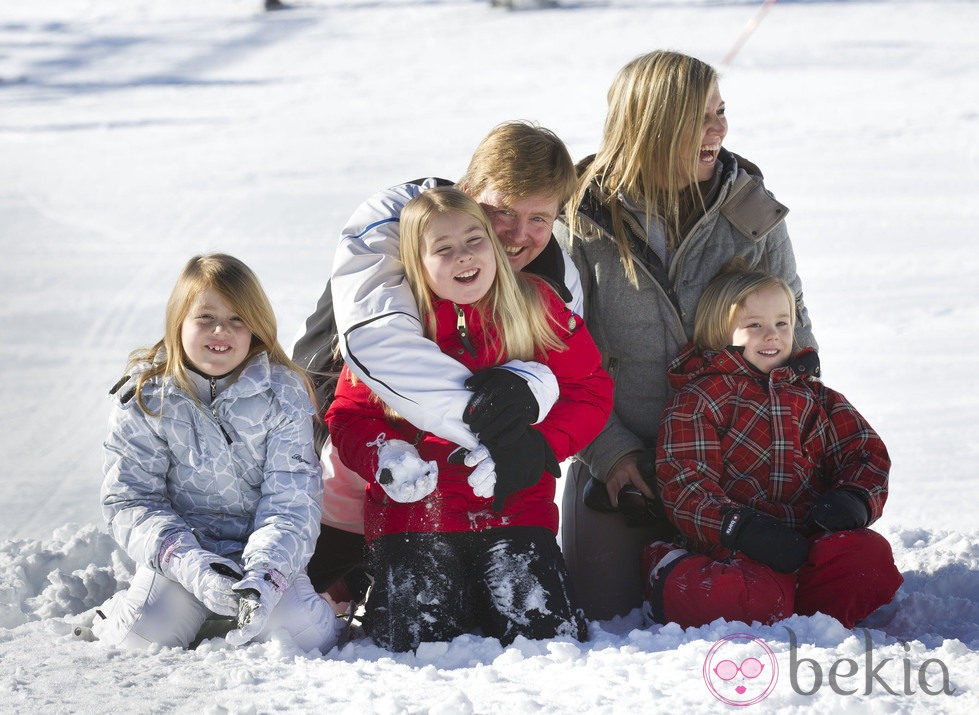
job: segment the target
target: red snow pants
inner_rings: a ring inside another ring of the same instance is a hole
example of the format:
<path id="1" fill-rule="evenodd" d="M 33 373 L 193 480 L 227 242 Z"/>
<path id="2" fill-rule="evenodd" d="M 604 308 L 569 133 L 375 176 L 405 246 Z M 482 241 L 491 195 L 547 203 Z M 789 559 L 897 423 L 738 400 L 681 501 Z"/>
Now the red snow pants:
<path id="1" fill-rule="evenodd" d="M 808 561 L 794 574 L 781 573 L 741 555 L 722 562 L 698 553 L 685 553 L 655 573 L 650 570 L 645 594 L 654 619 L 661 623 L 675 622 L 684 627 L 701 626 L 718 619 L 770 624 L 794 614 L 809 615 L 819 612 L 832 616 L 849 629 L 892 599 L 904 579 L 895 565 L 890 545 L 884 537 L 867 528 L 811 537 Z M 653 566 L 671 549 L 660 542 L 648 546 L 644 559 Z"/>

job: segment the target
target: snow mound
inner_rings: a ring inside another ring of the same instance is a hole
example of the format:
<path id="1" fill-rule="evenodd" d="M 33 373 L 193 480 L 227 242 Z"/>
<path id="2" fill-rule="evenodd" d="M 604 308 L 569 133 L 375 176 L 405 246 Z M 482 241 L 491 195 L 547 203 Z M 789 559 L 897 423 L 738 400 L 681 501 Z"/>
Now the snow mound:
<path id="1" fill-rule="evenodd" d="M 133 564 L 106 532 L 91 524 L 81 528 L 69 523 L 55 531 L 49 539 L 10 540 L 0 544 L 0 627 L 11 628 L 36 620 L 77 616 L 99 605 L 119 589 L 127 586 L 133 571 Z"/>

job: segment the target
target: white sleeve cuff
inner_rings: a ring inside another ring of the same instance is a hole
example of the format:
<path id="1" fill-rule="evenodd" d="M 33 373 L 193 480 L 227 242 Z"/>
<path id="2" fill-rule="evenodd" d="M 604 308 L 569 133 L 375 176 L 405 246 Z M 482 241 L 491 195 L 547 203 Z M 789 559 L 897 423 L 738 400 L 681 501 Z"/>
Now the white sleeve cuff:
<path id="1" fill-rule="evenodd" d="M 507 369 L 525 379 L 538 404 L 538 419 L 535 424 L 541 422 L 547 415 L 557 400 L 560 392 L 557 380 L 553 373 L 547 366 L 537 362 L 528 362 L 513 360 L 499 366 L 499 368 Z"/>

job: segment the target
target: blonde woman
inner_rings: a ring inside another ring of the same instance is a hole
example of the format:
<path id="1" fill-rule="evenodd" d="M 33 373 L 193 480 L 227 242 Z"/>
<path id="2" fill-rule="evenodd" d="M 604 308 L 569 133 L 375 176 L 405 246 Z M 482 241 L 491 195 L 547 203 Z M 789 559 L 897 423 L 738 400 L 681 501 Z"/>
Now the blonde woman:
<path id="1" fill-rule="evenodd" d="M 557 380 L 561 395 L 544 420 L 493 436 L 479 435 L 494 467 L 472 453 L 460 464 L 457 444 L 423 430 L 386 408 L 369 388 L 345 367 L 327 416 L 331 439 L 341 459 L 368 483 L 363 522 L 375 583 L 366 604 L 365 628 L 378 645 L 397 651 L 413 649 L 422 641 L 445 641 L 476 627 L 507 644 L 519 635 L 537 640 L 561 635 L 583 639 L 586 631 L 572 595 L 556 539 L 558 512 L 554 497 L 560 461 L 575 453 L 598 432 L 611 410 L 611 381 L 600 365 L 600 356 L 584 325 L 543 280 L 513 272 L 486 215 L 473 199 L 455 188 L 433 188 L 406 203 L 400 219 L 400 256 L 426 335 L 442 352 L 478 375 L 509 360 L 536 361 L 549 367 Z M 533 465 L 529 479 L 513 478 L 527 470 L 512 470 L 512 464 Z"/>
<path id="2" fill-rule="evenodd" d="M 239 260 L 223 253 L 192 257 L 181 274 L 167 303 L 164 337 L 153 347 L 132 352 L 126 376 L 117 384 L 105 452 L 105 475 L 101 492 L 103 511 L 114 537 L 138 566 L 130 585 L 101 608 L 92 630 L 101 641 L 132 648 L 145 648 L 153 644 L 187 648 L 207 618 L 231 618 L 237 627 L 226 635 L 232 645 L 267 639 L 274 629 L 283 628 L 303 650 L 328 651 L 337 641 L 337 621 L 330 606 L 314 592 L 304 570 L 318 533 L 322 493 L 319 464 L 312 446 L 312 419 L 315 412 L 305 379 L 278 344 L 275 316 L 255 274 Z"/>
<path id="3" fill-rule="evenodd" d="M 586 314 L 607 369 L 616 383 L 614 412 L 604 430 L 581 455 L 564 489 L 562 544 L 573 582 L 588 616 L 602 619 L 626 613 L 641 604 L 640 548 L 654 537 L 668 535 L 669 525 L 656 520 L 644 527 L 628 526 L 618 513 L 599 513 L 584 504 L 584 493 L 593 477 L 613 508 L 628 493 L 655 504 L 647 453 L 655 444 L 660 414 L 672 394 L 666 378 L 666 366 L 692 336 L 696 305 L 708 281 L 725 265 L 738 256 L 750 267 L 762 267 L 787 281 L 797 302 L 796 336 L 801 346 L 815 345 L 785 221 L 786 209 L 767 191 L 758 168 L 723 147 L 728 121 L 715 70 L 704 62 L 676 52 L 657 51 L 632 59 L 617 75 L 608 94 L 609 106 L 600 149 L 579 165 L 580 183 L 568 210 L 568 226 L 554 230 L 580 270 Z"/>

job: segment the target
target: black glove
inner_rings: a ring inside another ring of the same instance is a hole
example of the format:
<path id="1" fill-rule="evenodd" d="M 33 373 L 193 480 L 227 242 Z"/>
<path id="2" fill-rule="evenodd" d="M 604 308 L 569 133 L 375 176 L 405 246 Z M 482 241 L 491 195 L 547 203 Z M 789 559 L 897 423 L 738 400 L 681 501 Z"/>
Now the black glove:
<path id="1" fill-rule="evenodd" d="M 485 445 L 502 437 L 517 438 L 522 431 L 538 420 L 539 406 L 526 380 L 510 370 L 498 367 L 480 371 L 466 380 L 465 387 L 474 392 L 464 411 L 463 420 Z"/>
<path id="2" fill-rule="evenodd" d="M 808 558 L 809 546 L 808 540 L 792 528 L 784 525 L 774 517 L 747 507 L 742 507 L 728 512 L 722 522 L 720 542 L 723 546 L 729 549 L 740 551 L 750 558 L 783 573 L 790 573 L 799 569 Z"/>
<path id="3" fill-rule="evenodd" d="M 586 506 L 594 510 L 605 513 L 620 512 L 629 527 L 656 527 L 658 534 L 673 536 L 677 533 L 667 517 L 662 502 L 658 497 L 648 498 L 634 485 L 630 483 L 623 486 L 618 493 L 618 508 L 613 506 L 609 497 L 606 485 L 598 479 L 591 478 L 583 490 L 583 500 Z M 655 465 L 655 450 L 645 450 L 637 455 L 637 467 L 644 481 L 656 494 Z"/>
<path id="4" fill-rule="evenodd" d="M 806 520 L 811 524 L 829 532 L 837 532 L 865 527 L 869 521 L 869 509 L 863 498 L 853 491 L 843 488 L 838 488 L 830 491 L 822 495 L 813 505 Z"/>
<path id="5" fill-rule="evenodd" d="M 668 533 L 672 536 L 677 533 L 668 519 L 662 502 L 658 497 L 650 499 L 634 486 L 630 484 L 623 487 L 618 494 L 619 509 L 629 527 L 657 527 L 659 533 Z"/>
<path id="6" fill-rule="evenodd" d="M 642 494 L 640 490 L 631 483 L 622 487 L 618 494 L 618 508 L 612 505 L 605 483 L 591 477 L 583 489 L 583 502 L 591 509 L 604 513 L 620 513 L 629 527 L 654 529 L 652 536 L 661 540 L 670 540 L 679 533 L 667 516 L 662 502 L 658 497 L 651 499 Z"/>
<path id="7" fill-rule="evenodd" d="M 502 443 L 485 443 L 495 464 L 496 480 L 494 490 L 493 510 L 500 513 L 508 496 L 522 489 L 535 485 L 539 480 L 545 471 L 557 477 L 561 475 L 559 463 L 553 451 L 541 433 L 527 426 L 518 438 Z"/>

